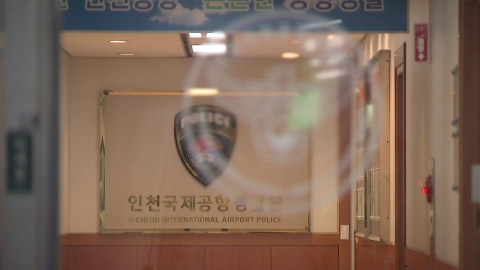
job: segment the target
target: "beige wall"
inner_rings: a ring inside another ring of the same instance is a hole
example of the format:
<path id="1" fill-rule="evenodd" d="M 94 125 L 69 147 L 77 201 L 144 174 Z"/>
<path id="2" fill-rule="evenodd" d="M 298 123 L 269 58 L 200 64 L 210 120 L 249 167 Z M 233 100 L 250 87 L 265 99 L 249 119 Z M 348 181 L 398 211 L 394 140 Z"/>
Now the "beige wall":
<path id="1" fill-rule="evenodd" d="M 453 119 L 453 89 L 454 81 L 451 72 L 459 63 L 458 12 L 459 0 L 431 0 L 430 5 L 431 33 L 432 42 L 431 47 L 431 66 L 429 95 L 428 102 L 428 134 L 429 156 L 435 158 L 436 167 L 435 174 L 435 193 L 435 241 L 436 257 L 458 265 L 459 257 L 459 193 L 452 190 L 454 182 L 454 163 L 459 161 L 454 159 L 454 142 L 451 135 L 455 130 L 451 123 Z"/>
<path id="2" fill-rule="evenodd" d="M 410 30 L 417 23 L 431 23 L 431 40 L 430 63 L 415 63 L 414 58 L 414 34 L 413 30 L 406 34 L 369 34 L 359 47 L 367 61 L 380 49 L 390 49 L 392 53 L 391 80 L 391 121 L 394 122 L 394 77 L 393 54 L 403 43 L 407 41 L 406 88 L 406 130 L 407 134 L 406 155 L 406 180 L 407 189 L 406 200 L 407 210 L 406 225 L 407 233 L 406 237 L 407 247 L 429 252 L 430 244 L 430 229 L 429 206 L 426 201 L 426 197 L 421 191 L 427 176 L 430 172 L 429 164 L 430 158 L 435 158 L 436 166 L 435 174 L 436 178 L 436 256 L 454 264 L 458 264 L 458 193 L 452 190 L 454 176 L 453 171 L 454 160 L 453 143 L 451 134 L 454 130 L 450 123 L 453 119 L 453 78 L 450 71 L 458 64 L 458 1 L 443 0 L 437 1 L 420 0 L 410 2 Z M 391 174 L 391 207 L 394 203 L 394 175 Z M 391 146 L 391 157 L 393 162 L 394 154 L 393 143 Z M 392 126 L 391 139 L 394 140 L 394 126 Z M 390 171 L 394 172 L 394 162 Z M 395 209 L 391 208 L 392 214 Z"/>
<path id="3" fill-rule="evenodd" d="M 195 65 L 195 60 L 190 58 L 132 58 L 128 59 L 112 58 L 70 58 L 68 62 L 68 85 L 69 163 L 69 203 L 70 215 L 68 223 L 70 233 L 95 233 L 99 231 L 99 133 L 99 112 L 100 90 L 120 90 L 173 91 L 183 90 L 191 68 Z M 323 122 L 322 126 L 315 131 L 319 138 L 313 146 L 317 150 L 312 159 L 315 165 L 312 171 L 313 177 L 317 182 L 316 188 L 311 192 L 317 195 L 313 201 L 311 217 L 312 232 L 335 233 L 338 228 L 338 194 L 336 185 L 337 177 L 334 169 L 338 168 L 336 149 L 338 135 L 337 130 L 336 113 Z M 253 78 L 263 78 L 275 67 L 280 63 L 276 60 L 230 59 L 225 61 L 234 69 L 232 74 L 246 82 Z M 299 63 L 296 70 L 297 78 L 306 77 L 308 72 L 302 72 L 305 64 Z M 328 101 L 324 103 L 329 111 L 336 112 L 337 108 Z M 208 82 L 204 80 L 197 82 L 197 86 L 205 86 Z"/>
<path id="4" fill-rule="evenodd" d="M 69 73 L 68 75 L 70 56 L 62 50 L 60 52 L 60 125 L 60 130 L 60 155 L 59 153 L 60 161 L 60 170 L 59 174 L 60 178 L 59 197 L 59 226 L 60 234 L 65 234 L 69 233 L 69 223 L 70 213 L 69 208 L 70 204 L 69 197 L 70 190 L 69 189 L 69 139 L 68 141 L 69 134 L 68 130 L 69 120 L 69 114 L 68 83 Z"/>

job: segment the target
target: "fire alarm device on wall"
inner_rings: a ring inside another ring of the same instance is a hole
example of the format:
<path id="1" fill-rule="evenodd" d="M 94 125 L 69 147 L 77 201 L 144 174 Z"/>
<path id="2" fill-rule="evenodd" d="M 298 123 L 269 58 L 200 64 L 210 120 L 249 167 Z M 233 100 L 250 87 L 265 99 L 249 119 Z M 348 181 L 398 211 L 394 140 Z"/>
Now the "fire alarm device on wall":
<path id="1" fill-rule="evenodd" d="M 415 62 L 428 62 L 429 60 L 429 32 L 428 34 L 429 29 L 428 24 L 424 23 L 422 24 L 415 24 Z"/>

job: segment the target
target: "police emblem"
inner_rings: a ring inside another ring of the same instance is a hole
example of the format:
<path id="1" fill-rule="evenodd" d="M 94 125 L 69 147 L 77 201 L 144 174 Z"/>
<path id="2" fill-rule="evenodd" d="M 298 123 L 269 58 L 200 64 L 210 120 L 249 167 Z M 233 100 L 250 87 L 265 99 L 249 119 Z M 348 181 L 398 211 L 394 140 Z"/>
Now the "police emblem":
<path id="1" fill-rule="evenodd" d="M 177 150 L 184 165 L 191 175 L 200 183 L 205 187 L 212 183 L 225 169 L 233 152 L 236 136 L 236 118 L 234 114 L 220 107 L 208 105 L 201 105 L 192 107 L 176 114 L 174 121 L 174 133 Z"/>

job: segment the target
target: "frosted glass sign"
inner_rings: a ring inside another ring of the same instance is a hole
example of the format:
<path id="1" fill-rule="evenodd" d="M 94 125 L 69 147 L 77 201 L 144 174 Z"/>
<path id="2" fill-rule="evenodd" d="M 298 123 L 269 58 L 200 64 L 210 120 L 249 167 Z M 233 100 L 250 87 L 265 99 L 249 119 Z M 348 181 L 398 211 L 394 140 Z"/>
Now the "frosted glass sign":
<path id="1" fill-rule="evenodd" d="M 299 94 L 293 93 L 286 95 L 266 95 L 258 94 L 246 96 L 240 94 L 220 95 L 209 97 L 187 97 L 179 92 L 148 92 L 104 91 L 102 95 L 102 143 L 101 206 L 102 232 L 154 232 L 217 231 L 285 231 L 308 232 L 308 227 L 310 181 L 309 176 L 309 129 L 292 126 L 289 108 Z"/>

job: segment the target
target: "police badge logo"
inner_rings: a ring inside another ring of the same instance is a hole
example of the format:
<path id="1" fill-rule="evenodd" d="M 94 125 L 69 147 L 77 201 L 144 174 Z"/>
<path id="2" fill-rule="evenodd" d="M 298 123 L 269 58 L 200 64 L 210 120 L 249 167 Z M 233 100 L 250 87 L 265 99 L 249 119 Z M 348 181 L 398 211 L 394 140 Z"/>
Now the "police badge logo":
<path id="1" fill-rule="evenodd" d="M 192 107 L 176 114 L 174 122 L 174 133 L 177 150 L 184 165 L 191 175 L 200 183 L 205 187 L 212 183 L 225 169 L 233 152 L 236 136 L 236 118 L 234 114 L 220 107 L 208 105 L 201 105 Z"/>

